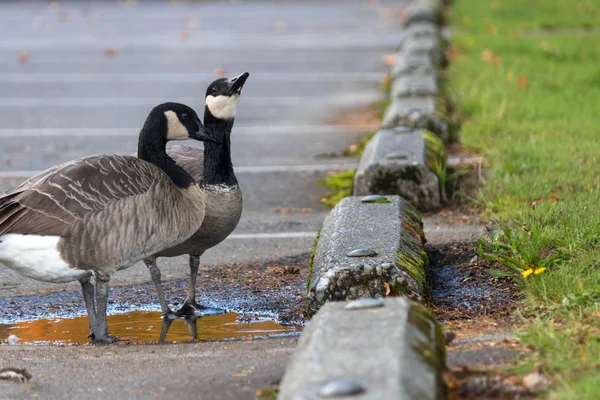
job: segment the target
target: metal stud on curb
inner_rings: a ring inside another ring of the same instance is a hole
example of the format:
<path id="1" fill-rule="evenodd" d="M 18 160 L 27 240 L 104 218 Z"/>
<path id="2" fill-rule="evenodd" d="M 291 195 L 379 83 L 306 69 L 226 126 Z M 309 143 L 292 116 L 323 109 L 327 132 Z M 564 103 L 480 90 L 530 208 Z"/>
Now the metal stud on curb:
<path id="1" fill-rule="evenodd" d="M 408 133 L 413 131 L 414 129 L 409 127 L 403 126 L 398 126 L 394 128 L 394 132 L 397 133 Z"/>
<path id="2" fill-rule="evenodd" d="M 377 251 L 367 248 L 360 248 L 351 251 L 346 255 L 349 257 L 372 257 L 377 255 Z"/>
<path id="3" fill-rule="evenodd" d="M 407 154 L 403 152 L 392 152 L 394 153 L 390 153 L 385 156 L 386 159 L 396 159 L 401 160 L 408 159 L 408 154 Z"/>
<path id="4" fill-rule="evenodd" d="M 326 384 L 319 390 L 318 395 L 323 398 L 335 398 L 340 397 L 355 396 L 361 394 L 365 392 L 365 388 L 360 384 L 354 381 L 345 379 L 338 379 L 330 381 Z"/>
<path id="5" fill-rule="evenodd" d="M 348 310 L 364 309 L 373 308 L 383 307 L 385 305 L 382 299 L 376 298 L 365 298 L 351 301 L 350 303 L 346 304 L 345 309 Z"/>
<path id="6" fill-rule="evenodd" d="M 362 200 L 359 200 L 363 203 L 373 203 L 379 201 L 387 200 L 388 199 L 384 196 L 375 194 L 376 195 L 368 195 L 360 199 Z"/>

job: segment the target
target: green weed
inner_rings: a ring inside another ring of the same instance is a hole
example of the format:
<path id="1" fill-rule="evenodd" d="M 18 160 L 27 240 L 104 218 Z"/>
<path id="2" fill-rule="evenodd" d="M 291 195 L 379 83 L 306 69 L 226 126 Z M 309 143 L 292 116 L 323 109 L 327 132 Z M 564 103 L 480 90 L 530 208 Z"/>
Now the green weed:
<path id="1" fill-rule="evenodd" d="M 345 197 L 351 196 L 355 170 L 353 169 L 332 174 L 319 181 L 318 184 L 329 189 L 329 192 L 322 198 L 322 202 L 329 207 L 332 208 Z"/>

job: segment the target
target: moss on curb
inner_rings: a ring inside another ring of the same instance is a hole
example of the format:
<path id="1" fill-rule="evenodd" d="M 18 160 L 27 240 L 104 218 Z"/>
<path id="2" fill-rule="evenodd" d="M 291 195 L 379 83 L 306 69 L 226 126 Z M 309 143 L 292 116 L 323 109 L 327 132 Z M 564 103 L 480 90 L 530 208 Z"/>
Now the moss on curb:
<path id="1" fill-rule="evenodd" d="M 444 368 L 446 356 L 446 346 L 441 326 L 437 323 L 430 310 L 418 303 L 412 301 L 408 314 L 408 322 L 419 330 L 428 340 L 423 341 L 419 340 L 412 343 L 413 347 L 418 349 L 417 353 L 423 355 L 423 360 L 437 370 L 441 370 Z M 430 346 L 433 338 L 433 348 Z"/>
<path id="2" fill-rule="evenodd" d="M 396 265 L 401 268 L 418 283 L 421 288 L 425 288 L 426 279 L 425 272 L 426 262 L 421 253 L 419 256 L 409 253 L 398 253 Z"/>
<path id="3" fill-rule="evenodd" d="M 438 136 L 427 130 L 425 132 L 426 158 L 426 166 L 435 174 L 438 179 L 440 197 L 443 202 L 447 201 L 446 191 L 445 189 L 448 178 L 447 163 L 447 152 L 444 143 L 440 140 Z"/>
<path id="4" fill-rule="evenodd" d="M 306 292 L 308 296 L 308 294 L 310 290 L 311 278 L 312 277 L 314 260 L 316 253 L 318 243 L 321 233 L 321 229 L 319 229 L 313 245 L 313 249 L 311 255 L 309 263 L 309 267 Z"/>

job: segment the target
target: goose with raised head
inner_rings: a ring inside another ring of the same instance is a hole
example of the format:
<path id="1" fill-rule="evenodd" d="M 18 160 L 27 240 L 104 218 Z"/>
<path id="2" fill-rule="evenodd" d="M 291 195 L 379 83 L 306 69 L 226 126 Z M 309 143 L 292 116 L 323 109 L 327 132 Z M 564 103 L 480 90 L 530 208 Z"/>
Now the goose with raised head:
<path id="1" fill-rule="evenodd" d="M 18 188 L 0 198 L 0 263 L 27 277 L 43 281 L 60 283 L 78 280 L 81 284 L 90 327 L 90 338 L 96 343 L 110 343 L 117 339 L 108 334 L 106 315 L 108 284 L 113 273 L 166 248 L 172 247 L 186 240 L 199 229 L 205 214 L 204 194 L 189 173 L 175 163 L 166 153 L 166 141 L 191 139 L 219 142 L 204 127 L 193 109 L 179 103 L 165 103 L 154 108 L 146 119 L 139 136 L 138 157 L 97 155 L 71 161 L 45 171 L 21 184 Z M 89 279 L 95 277 L 95 290 Z"/>
<path id="2" fill-rule="evenodd" d="M 173 318 L 177 315 L 202 315 L 205 308 L 196 303 L 196 282 L 199 269 L 200 257 L 206 250 L 222 242 L 235 228 L 239 222 L 242 210 L 242 194 L 231 162 L 231 134 L 242 89 L 250 74 L 246 72 L 230 79 L 222 78 L 211 83 L 207 89 L 205 99 L 204 124 L 207 130 L 222 142 L 218 145 L 206 141 L 203 149 L 192 146 L 175 146 L 168 149 L 168 153 L 178 165 L 184 168 L 199 184 L 205 195 L 206 211 L 202 225 L 187 241 L 162 251 L 144 260 L 151 272 L 158 294 L 163 314 L 169 318 Z M 173 257 L 189 254 L 190 278 L 187 296 L 181 309 L 175 315 L 169 308 L 162 292 L 161 275 L 156 263 L 157 257 Z"/>

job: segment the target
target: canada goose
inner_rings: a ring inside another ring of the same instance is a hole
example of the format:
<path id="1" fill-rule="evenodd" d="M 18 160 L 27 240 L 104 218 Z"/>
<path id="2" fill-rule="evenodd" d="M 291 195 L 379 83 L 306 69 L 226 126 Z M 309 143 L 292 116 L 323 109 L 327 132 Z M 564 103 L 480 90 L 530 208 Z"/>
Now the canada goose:
<path id="1" fill-rule="evenodd" d="M 166 154 L 166 141 L 192 139 L 219 142 L 204 129 L 194 110 L 182 104 L 166 103 L 154 108 L 147 118 L 139 135 L 138 152 L 140 157 L 96 155 L 74 160 L 45 171 L 25 182 L 12 192 L 0 197 L 0 263 L 27 277 L 48 282 L 60 283 L 80 280 L 90 327 L 90 338 L 96 343 L 110 343 L 116 339 L 108 334 L 106 319 L 108 283 L 113 273 L 155 253 L 184 241 L 197 231 L 204 217 L 204 195 L 190 175 Z M 90 278 L 93 274 L 96 282 L 95 294 Z"/>
<path id="2" fill-rule="evenodd" d="M 239 222 L 242 210 L 242 195 L 231 163 L 231 144 L 230 137 L 242 88 L 250 74 L 246 72 L 231 79 L 221 78 L 211 83 L 207 89 L 204 122 L 206 129 L 222 141 L 218 146 L 208 142 L 204 143 L 204 149 L 192 146 L 178 146 L 168 149 L 168 154 L 195 179 L 206 194 L 206 212 L 201 228 L 186 241 L 176 246 L 164 250 L 144 260 L 151 273 L 157 291 L 163 314 L 167 318 L 175 318 L 176 314 L 172 313 L 165 300 L 160 279 L 161 275 L 156 263 L 157 257 L 172 257 L 189 254 L 190 276 L 188 294 L 183 305 L 177 314 L 181 315 L 202 314 L 203 307 L 196 303 L 195 287 L 201 255 L 208 249 L 222 242 L 235 228 Z"/>

